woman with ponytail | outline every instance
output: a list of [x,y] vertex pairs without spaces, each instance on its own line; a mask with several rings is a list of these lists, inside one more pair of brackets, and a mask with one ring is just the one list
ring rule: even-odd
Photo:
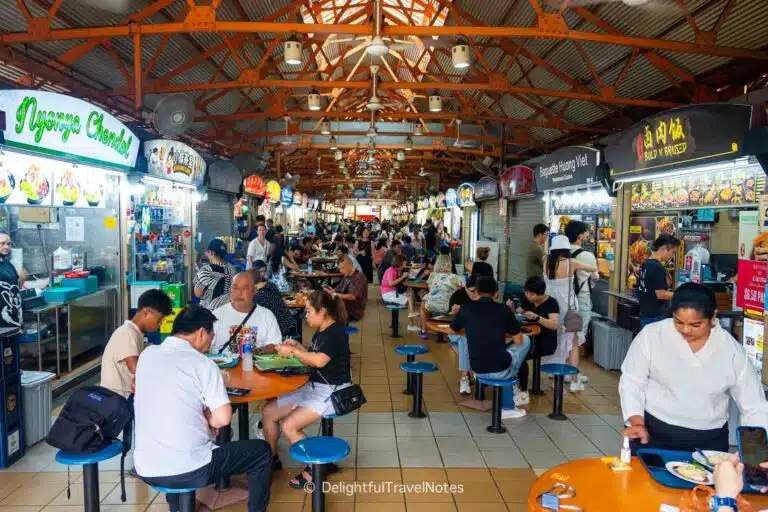
[[[351,384],[349,339],[345,329],[347,317],[343,301],[324,291],[312,291],[307,300],[307,321],[316,331],[309,349],[291,339],[276,348],[278,354],[283,357],[294,357],[312,370],[309,382],[296,391],[269,401],[263,411],[262,419],[264,436],[273,451],[273,470],[281,470],[282,464],[277,453],[277,445],[280,431],[292,445],[305,437],[303,429],[327,415],[335,413],[330,397],[333,392],[346,387]],[[292,488],[301,489],[311,478],[308,467],[289,482]],[[330,467],[331,472],[338,468]]]

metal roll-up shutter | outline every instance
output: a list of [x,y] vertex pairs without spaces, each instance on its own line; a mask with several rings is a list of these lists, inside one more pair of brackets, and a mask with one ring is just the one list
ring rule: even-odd
[[198,217],[197,232],[201,234],[201,247],[206,248],[210,240],[217,237],[228,236],[233,236],[233,207],[234,197],[230,194],[208,190],[208,199],[198,204]]
[[543,222],[544,212],[544,203],[540,198],[532,197],[523,199],[509,201],[507,221],[508,236],[507,251],[507,281],[512,283],[523,284],[527,278],[526,273],[526,265],[527,253],[533,238],[533,227],[538,223]]
[[[497,278],[502,281],[505,280],[504,262],[506,247],[505,241],[506,215],[499,213],[501,199],[482,201],[479,206],[481,212],[480,227],[480,240],[491,240],[498,243],[498,260],[490,263],[495,268]],[[476,260],[476,254],[469,254],[471,260]]]

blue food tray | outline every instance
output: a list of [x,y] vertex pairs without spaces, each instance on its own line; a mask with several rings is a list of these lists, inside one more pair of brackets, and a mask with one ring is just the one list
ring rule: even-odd
[[424,283],[428,281],[424,279],[423,279],[409,279],[405,282],[412,283]]
[[[671,473],[664,468],[649,467],[641,454],[655,454],[660,456],[664,464],[673,461],[679,461],[693,463],[694,461],[692,452],[652,448],[642,448],[637,451],[638,458],[654,480],[661,485],[667,487],[677,489],[693,489],[696,485],[681,479]],[[749,494],[759,494],[759,492],[752,490],[745,486],[742,492]]]
[[43,290],[42,294],[48,303],[63,303],[83,295],[81,289],[69,287],[56,287]]
[[[239,363],[240,358],[234,358],[234,359],[228,363],[217,363],[218,368],[232,368],[238,365]],[[224,354],[207,354],[207,357],[211,358],[224,356]]]

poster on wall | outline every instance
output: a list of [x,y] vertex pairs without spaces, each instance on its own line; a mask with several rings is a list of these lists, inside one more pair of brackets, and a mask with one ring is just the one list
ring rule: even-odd
[[768,262],[743,259],[739,259],[737,270],[737,283],[736,306],[757,312],[762,315],[764,309],[764,305],[766,286],[766,281],[768,278]]
[[135,166],[139,148],[140,141],[125,125],[112,115],[98,107],[82,100],[61,94],[45,91],[18,89],[0,90],[0,111],[5,111],[8,121],[8,127],[4,132],[5,144],[12,147],[97,165],[101,165],[128,171]]
[[53,169],[67,167],[72,165],[64,162],[10,151],[5,151],[0,157],[0,205],[53,206],[53,195],[51,187],[53,180]]
[[462,207],[475,206],[474,199],[474,185],[470,183],[463,183],[458,187],[457,192],[457,206]]
[[53,206],[84,208],[103,208],[105,204],[104,194],[106,183],[106,175],[98,170],[90,167],[65,165],[53,168]]
[[750,360],[753,364],[758,372],[762,372],[762,367],[764,340],[764,322],[749,317],[745,317],[744,319],[742,344]]
[[148,174],[159,178],[166,179],[179,183],[198,186],[203,185],[206,167],[206,163],[196,150],[181,142],[170,140],[155,140],[144,142],[144,155],[147,161]]

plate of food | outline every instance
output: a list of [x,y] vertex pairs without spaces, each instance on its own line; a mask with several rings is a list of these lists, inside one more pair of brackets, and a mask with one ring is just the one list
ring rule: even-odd
[[712,450],[701,450],[699,451],[693,452],[692,457],[696,462],[708,468],[713,468],[722,462],[732,459],[733,455],[727,452],[716,451]]
[[37,164],[31,164],[24,178],[20,183],[19,189],[25,194],[28,204],[33,205],[40,205],[45,199],[49,192],[49,183],[47,179],[43,174],[40,168]]
[[712,485],[714,482],[713,474],[709,471],[700,466],[688,462],[676,461],[671,461],[666,463],[666,468],[670,473],[683,480],[698,485]]
[[229,368],[234,367],[238,364],[239,360],[239,356],[238,355],[222,353],[216,354],[207,354],[209,358],[215,362],[219,368]]

